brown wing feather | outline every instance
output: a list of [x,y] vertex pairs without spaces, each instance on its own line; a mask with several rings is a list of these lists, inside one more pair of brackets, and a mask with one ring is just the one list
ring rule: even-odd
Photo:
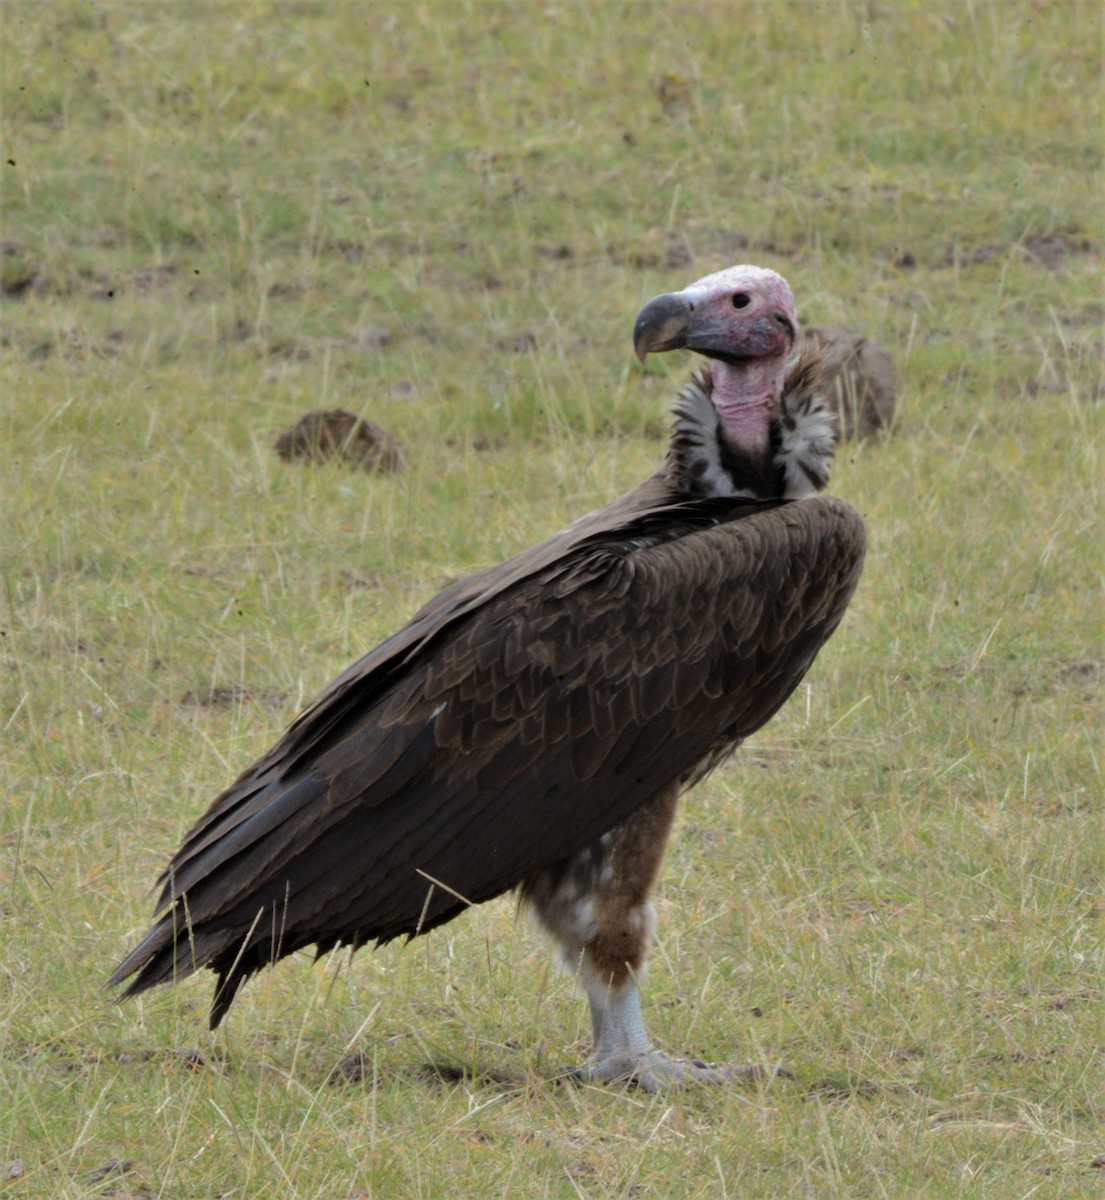
[[668,782],[693,779],[724,750],[762,725],[791,693],[840,619],[859,577],[864,529],[854,509],[832,498],[768,505],[711,501],[672,505],[651,482],[552,540],[433,599],[407,627],[340,677],[270,751],[219,797],[185,840],[166,873],[161,920],[112,976],[115,983],[134,974],[131,993],[209,965],[221,976],[211,1020],[220,1020],[243,977],[303,945],[359,944],[423,932],[570,855],[623,820]]

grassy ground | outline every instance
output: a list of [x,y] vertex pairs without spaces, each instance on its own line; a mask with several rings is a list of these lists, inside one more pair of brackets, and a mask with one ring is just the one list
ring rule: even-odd
[[[1093,2],[709,3],[44,4],[4,3],[0,600],[0,1190],[17,1197],[696,1196],[1087,1197],[1105,1181],[1105,817],[1101,798],[1102,562],[1101,24]],[[844,450],[833,483],[869,520],[870,562],[849,618],[798,695],[741,756],[688,798],[660,893],[661,932],[648,987],[651,1032],[668,1049],[787,1065],[795,1078],[764,1088],[657,1098],[547,1082],[586,1047],[584,1008],[507,902],[482,908],[415,946],[311,964],[296,958],[253,982],[218,1037],[205,1033],[206,979],[115,1009],[101,982],[149,916],[151,880],[204,804],[332,675],[451,577],[520,549],[641,478],[662,455],[666,404],[687,362],[634,363],[628,332],[642,300],[738,260],[785,272],[809,321],[853,324],[893,348],[903,383],[894,435]],[[281,465],[269,447],[278,430],[322,404],[364,411],[399,435],[411,466],[397,479]],[[330,1087],[327,1074],[351,1048],[364,1052],[369,1083]]]

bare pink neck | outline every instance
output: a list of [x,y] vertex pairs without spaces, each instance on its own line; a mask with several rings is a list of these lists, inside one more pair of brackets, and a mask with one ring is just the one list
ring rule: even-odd
[[722,427],[730,441],[747,452],[757,455],[766,453],[770,443],[770,424],[772,416],[777,409],[782,392],[785,375],[785,358],[780,356],[749,361],[737,366],[714,360],[711,366],[713,385],[711,400],[719,415]]

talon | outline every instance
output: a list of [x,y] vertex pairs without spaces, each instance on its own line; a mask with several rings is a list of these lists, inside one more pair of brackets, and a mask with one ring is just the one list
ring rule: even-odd
[[582,1082],[621,1084],[634,1087],[648,1094],[656,1094],[666,1089],[682,1090],[691,1084],[724,1085],[736,1082],[753,1082],[777,1076],[788,1078],[791,1074],[780,1067],[768,1074],[760,1066],[729,1063],[708,1063],[701,1059],[685,1059],[673,1057],[655,1049],[635,1054],[621,1054],[591,1061],[563,1073],[563,1077]]

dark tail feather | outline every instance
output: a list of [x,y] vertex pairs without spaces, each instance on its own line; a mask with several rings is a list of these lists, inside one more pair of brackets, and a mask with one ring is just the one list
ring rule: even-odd
[[245,981],[255,968],[244,964],[239,960],[229,967],[218,970],[218,976],[209,1017],[209,1027],[212,1031],[217,1028],[229,1010],[241,985]]
[[107,986],[116,986],[135,976],[120,999],[131,997],[157,984],[184,978],[194,973],[199,966],[190,928],[180,929],[180,910],[173,910],[162,917],[136,947],[130,952],[109,977]]

